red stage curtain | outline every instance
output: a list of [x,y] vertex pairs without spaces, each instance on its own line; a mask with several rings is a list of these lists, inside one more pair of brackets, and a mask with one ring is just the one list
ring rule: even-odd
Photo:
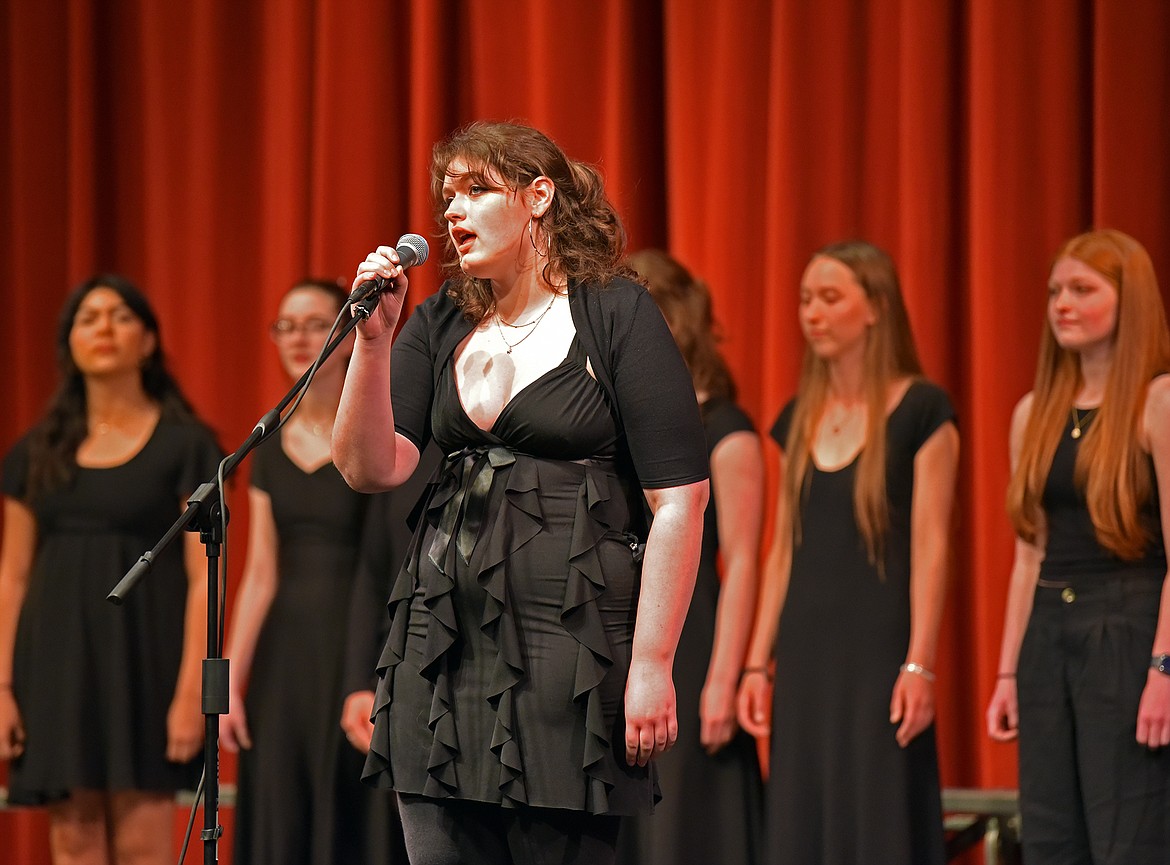
[[[51,327],[68,287],[98,269],[123,272],[144,286],[160,308],[166,350],[187,391],[227,444],[237,443],[284,389],[264,328],[286,286],[303,275],[348,276],[366,251],[407,231],[435,235],[428,193],[429,146],[453,128],[475,118],[519,118],[547,130],[571,155],[599,164],[627,222],[632,246],[667,246],[710,283],[744,404],[765,431],[793,388],[803,347],[795,317],[798,276],[812,249],[845,236],[863,236],[888,248],[897,260],[926,371],[950,390],[959,409],[963,456],[953,549],[954,577],[938,670],[944,783],[950,786],[1014,786],[1015,750],[987,742],[982,714],[995,670],[1012,540],[1003,512],[1009,413],[1030,383],[1043,316],[1048,259],[1062,238],[1095,224],[1119,226],[1145,242],[1165,283],[1170,283],[1170,56],[1170,5],[1158,0],[979,0],[817,0],[662,0],[426,0],[171,3],[160,0],[9,0],[0,7],[0,206],[2,449],[36,419],[55,380]],[[28,832],[3,832],[0,861],[37,862],[21,840]],[[438,271],[429,264],[411,274],[415,302],[438,287]],[[232,539],[240,564],[247,507],[236,483]]]

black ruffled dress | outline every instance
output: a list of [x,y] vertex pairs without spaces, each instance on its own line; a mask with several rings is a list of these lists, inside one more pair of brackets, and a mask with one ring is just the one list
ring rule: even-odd
[[[411,795],[623,815],[649,809],[659,794],[654,771],[625,764],[623,703],[639,592],[638,529],[642,521],[641,493],[634,480],[620,423],[603,386],[588,371],[577,297],[578,332],[563,362],[514,395],[490,430],[482,430],[467,417],[456,390],[451,352],[428,353],[437,369],[429,411],[431,432],[446,454],[420,504],[410,551],[389,598],[392,629],[379,663],[373,746],[366,765],[366,778]],[[662,346],[668,387],[653,379],[624,381],[620,362],[610,365],[619,400],[633,388],[667,397],[662,423],[678,415],[679,441],[662,447],[666,452],[681,446],[692,458],[678,484],[706,477],[701,428],[689,379],[658,311],[631,326],[638,345],[654,349],[637,360],[653,361]],[[395,367],[409,367],[410,346],[435,344],[434,332],[447,331],[450,349],[471,327],[451,318],[425,329],[451,301],[440,297],[414,316],[396,345]],[[622,405],[634,420],[657,399],[643,406],[632,398]],[[641,310],[644,291],[631,285],[624,296]],[[401,407],[395,390],[396,423],[401,431],[410,411]],[[680,407],[668,404],[675,393],[685,394]]]

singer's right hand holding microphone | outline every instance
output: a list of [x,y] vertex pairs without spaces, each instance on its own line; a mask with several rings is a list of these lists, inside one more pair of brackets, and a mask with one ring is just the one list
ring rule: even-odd
[[381,292],[378,306],[364,323],[360,324],[357,329],[360,339],[377,339],[385,335],[392,335],[401,314],[409,281],[399,263],[399,257],[395,247],[382,245],[372,252],[359,265],[351,288],[356,291],[361,284],[378,277],[393,281],[393,287]]
[[[426,240],[415,233],[401,236],[395,247],[380,246],[358,265],[350,300],[354,309],[365,308],[354,313],[365,319],[356,328],[359,337],[351,356],[333,429],[331,453],[334,464],[350,486],[361,491],[374,492],[392,488],[407,480],[418,461],[418,449],[401,435],[394,434],[395,448],[383,447],[387,430],[395,429],[391,398],[391,341],[402,314],[408,283],[403,269],[425,263],[429,252]],[[376,308],[367,313],[370,304],[365,300],[371,297],[377,302]]]

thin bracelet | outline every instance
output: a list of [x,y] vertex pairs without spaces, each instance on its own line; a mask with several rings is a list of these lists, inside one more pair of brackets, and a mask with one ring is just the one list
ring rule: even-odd
[[768,667],[762,666],[756,666],[752,667],[745,667],[741,672],[740,678],[741,680],[749,674],[762,674],[770,681],[772,680],[772,676]]
[[921,676],[931,682],[935,681],[935,674],[922,665],[912,662],[902,664],[899,668],[901,672],[913,673]]
[[998,672],[996,679],[1016,679],[1016,673],[1010,672]]

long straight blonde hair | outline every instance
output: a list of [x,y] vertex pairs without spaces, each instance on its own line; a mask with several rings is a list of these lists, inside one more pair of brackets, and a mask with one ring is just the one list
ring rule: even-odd
[[[867,242],[854,240],[831,244],[815,252],[810,261],[819,257],[832,258],[850,269],[872,306],[877,319],[867,333],[864,355],[864,387],[867,421],[865,438],[859,457],[853,492],[855,518],[865,540],[869,557],[883,574],[884,536],[889,524],[886,482],[886,418],[890,389],[896,379],[920,376],[922,372],[893,261],[885,251]],[[809,481],[812,442],[829,393],[829,370],[827,362],[806,347],[793,415],[785,448],[788,459],[786,493],[793,522],[794,543],[801,544],[799,504]]]
[[[1102,546],[1126,561],[1141,557],[1151,538],[1150,529],[1142,523],[1140,511],[1151,495],[1153,482],[1147,456],[1137,439],[1149,383],[1157,375],[1170,370],[1170,334],[1151,259],[1141,243],[1128,235],[1111,228],[1084,233],[1067,241],[1054,256],[1053,264],[1063,258],[1074,258],[1098,272],[1117,289],[1118,303],[1112,358],[1103,399],[1093,424],[1087,430],[1078,451],[1073,480],[1084,493],[1097,539]],[[1042,495],[1056,449],[1083,379],[1077,353],[1061,348],[1046,321],[1042,332],[1031,413],[1025,428],[1019,459],[1008,488],[1007,505],[1012,525],[1023,540],[1035,542],[1042,523]]]

